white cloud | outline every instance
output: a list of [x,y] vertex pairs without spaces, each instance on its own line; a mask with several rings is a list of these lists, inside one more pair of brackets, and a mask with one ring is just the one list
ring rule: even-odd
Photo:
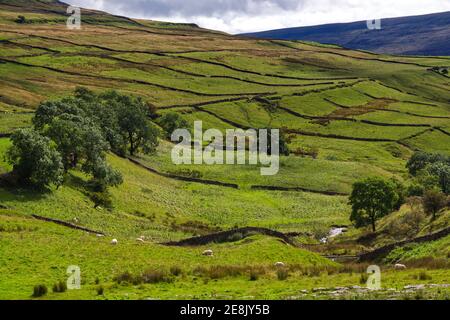
[[126,0],[66,0],[71,4],[87,8],[91,8],[136,18],[142,18],[167,21],[196,23],[203,27],[233,33],[250,32],[290,27],[305,26],[339,22],[348,22],[379,18],[385,18],[424,14],[437,12],[450,11],[450,0],[368,0],[364,1],[356,0]]

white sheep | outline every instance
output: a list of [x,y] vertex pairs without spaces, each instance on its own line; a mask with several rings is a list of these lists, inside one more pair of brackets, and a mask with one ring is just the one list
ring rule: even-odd
[[213,256],[213,251],[211,250],[205,250],[202,254],[202,255],[207,256]]
[[394,268],[397,270],[405,270],[407,269],[406,265],[402,264],[395,264]]
[[112,245],[117,245],[118,244],[118,240],[117,239],[113,239],[111,242]]
[[74,219],[73,217],[73,223],[78,224],[79,223],[79,219],[75,217]]
[[281,268],[279,267],[285,267],[285,263],[281,262],[277,262],[275,263],[275,267]]
[[140,238],[136,238],[136,241],[139,242],[144,243],[145,242],[144,239]]

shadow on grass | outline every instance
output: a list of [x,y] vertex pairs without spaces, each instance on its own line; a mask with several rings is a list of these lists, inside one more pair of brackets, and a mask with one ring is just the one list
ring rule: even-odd
[[[8,173],[0,174],[0,203],[4,201],[4,202],[15,201],[23,203],[30,202],[38,201],[43,199],[47,196],[58,190],[57,188],[51,188],[47,187],[43,188],[37,188],[30,186],[18,186],[14,184],[8,182]],[[64,181],[64,187],[74,189],[87,197],[91,196],[89,192],[90,188],[88,182],[70,173],[65,176]]]

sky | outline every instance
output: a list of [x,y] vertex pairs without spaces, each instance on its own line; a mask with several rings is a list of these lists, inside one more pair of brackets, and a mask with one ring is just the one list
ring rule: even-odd
[[450,0],[66,0],[65,2],[75,6],[102,10],[111,13],[130,17],[175,22],[182,22],[195,23],[205,28],[223,31],[234,34],[292,27],[317,25],[326,23],[349,22],[373,19],[405,16],[450,11]]

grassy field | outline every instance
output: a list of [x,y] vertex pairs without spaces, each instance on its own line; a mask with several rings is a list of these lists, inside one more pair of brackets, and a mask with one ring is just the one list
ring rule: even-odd
[[[127,19],[84,9],[82,30],[68,30],[65,26],[65,7],[52,1],[18,1],[0,0],[0,135],[0,174],[12,170],[4,157],[10,142],[7,136],[19,128],[30,127],[33,114],[40,102],[63,98],[80,85],[99,93],[113,88],[125,94],[139,96],[156,107],[157,115],[177,112],[191,125],[196,121],[203,120],[203,129],[274,128],[284,129],[291,155],[281,157],[279,174],[271,177],[260,176],[260,166],[232,166],[174,165],[170,158],[173,144],[163,139],[155,154],[135,156],[137,160],[160,173],[153,172],[115,155],[108,155],[108,162],[124,175],[124,184],[111,190],[113,209],[95,208],[84,187],[88,178],[76,170],[68,172],[64,186],[39,193],[29,190],[0,187],[0,299],[30,299],[34,285],[44,284],[50,288],[58,281],[65,281],[68,265],[79,265],[82,272],[82,289],[58,294],[50,292],[44,299],[332,299],[348,298],[449,299],[448,270],[441,265],[435,268],[418,265],[405,271],[394,271],[391,265],[396,262],[430,258],[448,259],[448,237],[434,242],[395,250],[382,262],[384,291],[367,292],[351,286],[364,286],[365,265],[341,264],[323,256],[340,250],[350,241],[350,253],[392,242],[391,236],[379,237],[376,243],[365,247],[355,242],[362,232],[351,227],[348,195],[354,182],[366,177],[380,176],[407,179],[405,164],[415,150],[450,154],[450,89],[448,79],[430,70],[434,66],[448,66],[448,58],[379,55],[313,43],[246,39],[190,25]],[[289,245],[279,239],[256,234],[243,238],[238,235],[226,242],[196,247],[168,247],[161,243],[247,226],[268,228],[292,235],[298,246]],[[128,272],[134,275],[163,273],[158,283],[119,283],[115,278]],[[337,249],[319,244],[333,226],[349,226],[349,232],[336,243]],[[32,215],[72,222],[107,235],[102,237],[36,219]],[[164,175],[189,177],[194,174],[202,179],[237,184],[236,188],[181,181]],[[432,225],[438,229],[448,226],[448,213]],[[287,279],[273,265],[280,260],[286,264]],[[291,191],[255,190],[256,186],[296,189]],[[405,285],[437,285],[409,291]],[[18,15],[24,15],[29,23],[21,24],[14,22]],[[213,249],[214,257],[201,256],[204,249]],[[387,230],[392,221],[382,221],[382,230]],[[336,287],[350,287],[344,292],[334,292]],[[119,246],[109,244],[112,238],[119,239]],[[145,243],[135,241],[140,236],[145,236]],[[103,295],[96,292],[101,285],[104,289]],[[404,212],[400,211],[395,217],[401,218]]]

